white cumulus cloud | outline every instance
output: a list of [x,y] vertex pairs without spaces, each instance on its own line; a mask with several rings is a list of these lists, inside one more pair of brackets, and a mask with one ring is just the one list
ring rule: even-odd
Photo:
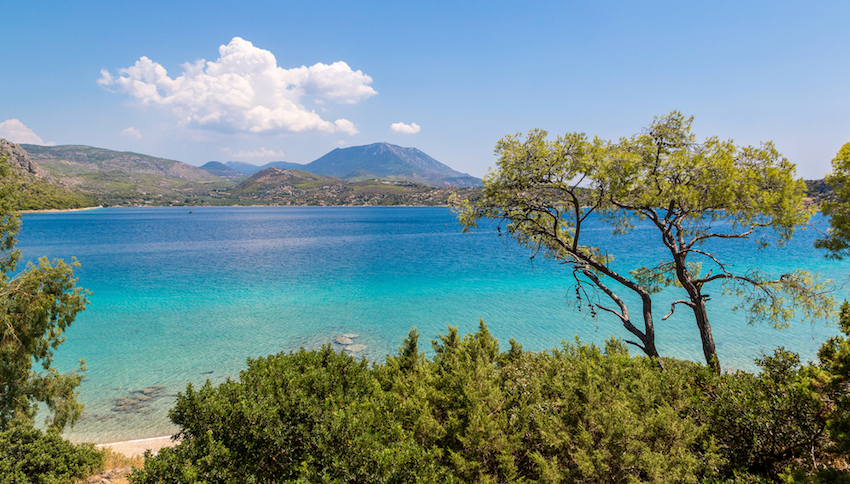
[[121,131],[121,135],[124,136],[130,137],[135,139],[139,139],[143,138],[139,130],[133,127],[129,127]]
[[410,125],[403,123],[399,122],[391,124],[391,130],[395,133],[410,134],[414,134],[419,132],[421,128],[415,123],[411,123]]
[[13,118],[0,123],[0,138],[4,138],[10,142],[17,143],[44,145],[50,146],[56,144],[53,142],[46,143],[37,135],[31,129],[27,127],[20,121],[17,119]]
[[304,96],[311,96],[317,101],[331,101],[344,104],[354,104],[378,93],[369,86],[373,79],[359,70],[355,71],[342,61],[327,65],[319,63],[312,66],[287,69],[278,66],[275,56],[269,51],[255,47],[251,42],[235,36],[228,45],[219,46],[219,59],[209,62],[202,59],[182,65],[183,73],[172,79],[163,66],[143,55],[134,65],[119,70],[117,76],[104,69],[97,83],[102,86],[115,89],[128,95],[139,104],[160,106],[171,110],[177,115],[182,125],[226,132],[275,133],[286,132],[343,132],[354,135],[358,132],[351,121],[343,119],[328,121],[315,112],[304,107],[301,101]]
[[257,150],[249,151],[241,150],[237,152],[233,152],[228,147],[221,150],[234,158],[256,158],[279,157],[284,157],[285,155],[283,151],[276,151],[267,149],[263,147]]
[[337,119],[334,124],[337,130],[352,135],[359,133],[355,126],[351,121],[344,119]]

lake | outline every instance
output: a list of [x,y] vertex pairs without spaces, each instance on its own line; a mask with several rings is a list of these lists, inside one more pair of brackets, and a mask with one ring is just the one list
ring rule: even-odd
[[[488,227],[465,235],[447,208],[309,207],[175,207],[171,208],[112,208],[89,211],[24,215],[18,246],[27,261],[42,256],[80,260],[79,285],[91,290],[90,305],[67,332],[67,340],[57,351],[56,365],[62,372],[74,368],[81,357],[88,367],[79,397],[86,407],[83,417],[66,436],[76,441],[108,442],[166,435],[176,431],[166,417],[175,395],[189,383],[220,382],[246,368],[246,358],[330,344],[342,334],[356,335],[354,356],[378,362],[394,352],[413,325],[423,334],[419,347],[431,350],[427,341],[446,331],[448,325],[458,326],[462,334],[475,330],[481,317],[505,349],[511,337],[530,350],[546,350],[576,337],[599,344],[611,336],[626,338],[630,335],[615,320],[602,316],[598,322],[572,304],[572,275],[566,267],[538,258],[531,263],[528,252]],[[709,308],[722,367],[753,370],[752,359],[780,344],[810,360],[824,340],[837,333],[836,325],[797,323],[782,331],[766,326],[747,326],[742,316],[728,311],[734,302],[715,288]],[[757,251],[751,242],[734,242],[718,249],[719,256],[740,268],[756,268],[775,273],[797,269],[815,271],[844,285],[850,275],[850,262],[827,261],[811,245],[817,233],[812,229],[797,233],[788,246]],[[671,289],[655,297],[657,345],[661,354],[700,361],[702,356],[698,333],[690,313],[682,306],[668,321],[660,321],[677,293]],[[601,244],[610,244],[617,268],[626,269],[661,260],[657,233],[645,224],[625,236],[613,236],[601,223],[585,232]],[[635,299],[628,297],[632,313],[640,313]],[[847,297],[844,287],[836,293],[839,300]]]

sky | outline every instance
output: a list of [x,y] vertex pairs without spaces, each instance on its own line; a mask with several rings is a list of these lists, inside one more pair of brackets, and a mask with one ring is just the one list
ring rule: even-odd
[[216,1],[68,2],[34,0],[4,3],[4,41],[0,56],[0,136],[15,142],[42,144],[76,144],[148,154],[200,166],[209,161],[242,161],[260,165],[273,161],[308,163],[335,149],[381,142],[417,148],[459,171],[482,177],[495,163],[494,146],[505,135],[543,128],[552,136],[576,131],[613,140],[638,134],[657,117],[675,110],[694,117],[693,129],[698,139],[714,136],[748,146],[771,140],[804,179],[820,178],[830,171],[830,161],[850,136],[850,2],[845,1],[566,1],[552,2],[455,1],[451,2]]

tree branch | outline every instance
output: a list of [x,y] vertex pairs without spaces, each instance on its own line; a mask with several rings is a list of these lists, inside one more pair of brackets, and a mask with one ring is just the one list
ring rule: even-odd
[[672,302],[670,311],[668,314],[661,318],[662,320],[663,321],[667,319],[674,314],[675,307],[678,304],[684,304],[692,308],[695,306],[690,301],[684,300],[677,300],[677,301]]

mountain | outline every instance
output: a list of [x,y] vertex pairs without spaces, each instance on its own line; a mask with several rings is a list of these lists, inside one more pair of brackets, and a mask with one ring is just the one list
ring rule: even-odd
[[224,164],[229,168],[248,176],[252,175],[268,168],[276,168],[284,170],[305,170],[305,165],[281,161],[271,162],[262,166],[259,166],[248,163],[235,161],[229,161]]
[[94,197],[104,204],[129,203],[158,203],[181,200],[209,192],[215,185],[225,183],[222,179],[199,168],[181,162],[130,152],[120,152],[101,148],[79,145],[46,146],[23,144],[33,161],[50,172],[63,185]]
[[368,145],[336,149],[303,167],[304,171],[344,178],[362,178],[362,173],[367,172],[386,179],[415,181],[434,186],[481,186],[481,180],[464,173],[459,172],[439,162],[425,153],[415,148],[405,148],[385,143],[377,143]]
[[[278,161],[259,166],[244,162],[228,161],[222,166],[248,176],[270,168],[277,168],[283,170],[298,170],[320,175],[327,175],[351,181],[362,181],[373,179],[404,181],[413,181],[436,187],[452,187],[481,186],[481,180],[464,173],[456,171],[415,148],[405,148],[385,143],[336,149],[306,165],[282,161]],[[215,175],[227,178],[238,177],[232,173],[224,171],[220,162],[209,162],[201,168]]]
[[215,161],[211,161],[199,167],[200,169],[218,177],[231,179],[234,178],[244,178],[247,174],[236,170],[222,163]]
[[9,169],[9,174],[3,179],[3,183],[12,184],[15,197],[13,204],[15,209],[22,210],[62,209],[89,207],[97,205],[96,201],[82,194],[69,189],[47,171],[32,160],[25,149],[4,139],[0,139],[0,162],[4,163]]
[[23,144],[22,147],[27,150],[33,160],[57,174],[66,177],[81,177],[91,173],[114,172],[122,172],[137,178],[142,175],[151,175],[193,182],[208,182],[217,181],[216,177],[196,167],[181,162],[130,152],[122,152],[81,145],[44,146]]
[[339,184],[344,182],[336,177],[320,175],[298,170],[282,170],[273,166],[256,173],[231,189],[230,193],[236,195],[264,194],[286,192],[296,189],[301,190],[314,188],[331,184]]

